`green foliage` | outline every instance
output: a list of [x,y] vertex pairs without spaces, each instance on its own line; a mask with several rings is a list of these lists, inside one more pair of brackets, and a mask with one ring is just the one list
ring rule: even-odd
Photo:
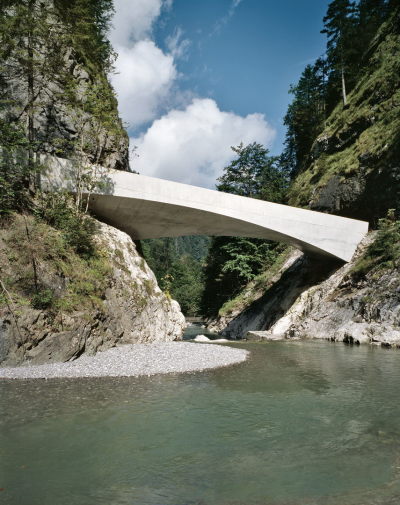
[[272,265],[282,250],[282,245],[261,239],[252,239],[244,237],[214,237],[212,242],[205,268],[205,276],[206,282],[201,304],[202,315],[214,316],[227,301],[238,296],[245,286],[259,275],[264,270]]
[[361,176],[372,181],[371,188],[365,187],[363,199],[357,203],[360,208],[357,213],[354,204],[350,215],[370,220],[374,225],[377,218],[385,215],[389,207],[398,207],[400,200],[400,188],[396,173],[400,151],[400,82],[398,78],[400,71],[400,40],[399,27],[400,13],[398,9],[381,27],[371,46],[365,68],[365,72],[349,95],[349,107],[339,104],[327,119],[324,130],[312,147],[311,154],[306,166],[293,182],[289,192],[289,204],[297,206],[307,206],[314,195],[335,175],[345,181],[347,177]]
[[257,299],[264,294],[267,289],[271,287],[276,276],[291,252],[291,248],[281,244],[274,251],[275,255],[270,255],[269,260],[264,266],[261,272],[257,275],[236,294],[232,294],[228,301],[223,302],[218,311],[218,316],[224,316],[236,312],[240,312],[244,310],[249,306]]
[[255,142],[245,146],[241,143],[239,146],[231,148],[237,156],[229,166],[224,169],[224,173],[218,180],[217,190],[243,196],[262,199],[267,199],[270,201],[278,202],[282,201],[284,194],[286,190],[288,181],[286,176],[279,165],[279,157],[269,156],[269,151],[260,144]]
[[172,297],[178,301],[184,314],[193,316],[199,314],[201,295],[204,287],[203,278],[202,264],[190,255],[184,255],[175,259],[171,268],[171,284],[169,290]]
[[[0,161],[7,176],[2,178],[6,185],[3,189],[2,200],[11,201],[13,194],[24,195],[40,188],[40,176],[36,162],[42,153],[49,153],[73,159],[77,168],[77,178],[79,185],[83,166],[89,163],[101,164],[110,153],[110,137],[117,147],[126,136],[118,116],[115,94],[107,79],[107,73],[111,71],[114,54],[106,36],[113,11],[113,0],[59,0],[44,2],[37,0],[2,0],[0,13]],[[55,109],[67,110],[75,134],[69,134],[61,125]],[[11,210],[21,210],[21,205],[11,206]],[[44,115],[47,127],[41,127]],[[58,104],[54,109],[51,100]]]
[[39,310],[43,310],[48,309],[52,307],[54,303],[54,292],[50,289],[43,289],[33,294],[31,299],[31,303],[32,307]]
[[389,19],[396,9],[396,3],[385,0],[334,0],[328,6],[327,13],[323,20],[324,26],[322,33],[327,34],[327,47],[325,55],[317,59],[313,65],[307,65],[297,85],[291,87],[289,91],[294,97],[285,117],[285,124],[287,128],[285,147],[282,157],[293,177],[302,172],[313,159],[312,146],[317,137],[325,128],[325,121],[341,101],[346,106],[352,103],[352,99],[348,100],[347,96],[372,69],[369,61],[370,49],[383,22]]
[[107,38],[107,34],[114,10],[112,0],[55,0],[54,2],[57,10],[64,21],[68,29],[66,34],[70,47],[74,47],[85,64],[95,68],[95,70],[107,70],[111,67],[114,56],[112,48]]
[[287,128],[283,158],[287,165],[292,177],[301,171],[308,159],[311,147],[314,140],[323,128],[326,117],[326,110],[327,106],[326,99],[327,65],[326,60],[319,58],[314,65],[308,65],[303,72],[297,85],[291,87],[289,92],[294,96],[292,103],[289,106],[284,121]]
[[368,248],[362,257],[356,263],[350,273],[353,278],[357,280],[364,278],[368,274],[377,270],[382,270],[387,268],[391,269],[400,267],[400,220],[396,220],[395,209],[390,209],[386,218],[379,219],[379,228],[375,240]]
[[143,253],[150,267],[155,274],[160,286],[164,293],[178,301],[184,314],[192,316],[199,314],[199,310],[201,294],[204,288],[203,270],[202,266],[204,258],[207,253],[210,241],[209,237],[188,236],[188,237],[154,239],[145,240],[141,242]]
[[[202,314],[209,316],[216,315],[221,306],[241,291],[247,283],[253,279],[265,268],[272,264],[281,249],[277,244],[266,240],[242,237],[215,237],[212,241],[205,267],[205,288],[202,296],[201,307]],[[253,143],[246,146],[242,144],[232,150],[238,155],[224,170],[224,174],[219,179],[218,190],[236,194],[280,203],[284,200],[288,182],[288,178],[281,166],[277,157],[269,156],[269,151],[259,144]]]
[[90,257],[78,255],[68,242],[64,233],[51,227],[41,219],[30,216],[14,215],[7,223],[3,223],[0,233],[0,251],[1,277],[15,305],[28,304],[39,310],[45,310],[55,314],[60,311],[67,312],[86,309],[95,306],[101,308],[105,290],[108,286],[112,268],[108,258],[97,246]]
[[37,200],[37,204],[34,212],[36,216],[42,219],[51,226],[61,231],[68,245],[74,249],[76,253],[87,258],[92,257],[95,253],[95,246],[94,239],[97,229],[95,220],[77,208],[71,196],[66,193],[49,193],[41,195]]
[[12,123],[11,124],[0,117],[0,216],[9,213],[30,207],[31,201],[29,190],[29,182],[32,174],[36,170],[35,166],[31,171],[28,165],[26,151],[27,141],[24,134],[18,126]]

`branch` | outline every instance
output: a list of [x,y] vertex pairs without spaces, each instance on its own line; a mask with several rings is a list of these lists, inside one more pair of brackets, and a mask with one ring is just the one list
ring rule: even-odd
[[12,303],[12,298],[10,294],[6,288],[3,282],[0,277],[0,285],[6,297],[5,301],[8,308],[14,319],[15,325],[17,329],[19,335],[22,341],[23,337],[21,331],[18,324],[18,320],[16,315],[11,305],[13,302]]

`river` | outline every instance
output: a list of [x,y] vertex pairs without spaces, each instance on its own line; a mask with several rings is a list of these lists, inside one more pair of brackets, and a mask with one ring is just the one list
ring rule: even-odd
[[0,503],[8,505],[359,505],[398,505],[400,501],[400,352],[367,346],[351,347],[342,343],[313,342],[234,343],[251,351],[251,358],[242,364],[206,372],[134,378],[70,379],[0,381],[1,420],[0,429]]

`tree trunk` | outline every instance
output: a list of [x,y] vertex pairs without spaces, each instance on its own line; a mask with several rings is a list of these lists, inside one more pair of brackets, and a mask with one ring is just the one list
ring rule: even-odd
[[33,174],[34,170],[34,142],[35,138],[34,129],[34,68],[33,35],[34,26],[33,25],[34,19],[33,12],[35,0],[29,0],[28,5],[28,13],[29,19],[28,23],[27,44],[27,54],[28,58],[27,73],[27,85],[28,105],[27,109],[28,119],[28,169],[29,187],[33,192],[35,188],[35,179]]
[[341,74],[342,90],[343,102],[344,106],[347,106],[347,98],[346,89],[345,78],[344,69],[342,65]]

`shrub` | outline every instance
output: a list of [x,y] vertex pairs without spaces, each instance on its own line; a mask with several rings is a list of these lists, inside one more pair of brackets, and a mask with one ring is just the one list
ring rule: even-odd
[[50,193],[46,194],[42,194],[38,200],[35,210],[35,215],[45,221],[46,223],[62,232],[68,245],[72,247],[78,255],[89,258],[95,255],[95,250],[94,237],[97,231],[97,224],[91,217],[77,209],[71,196],[66,193]]
[[374,269],[390,268],[395,267],[400,260],[400,220],[396,220],[396,216],[394,208],[388,211],[387,217],[379,220],[379,229],[375,240],[368,248],[365,253],[357,262],[349,274],[354,278],[359,279],[364,278],[366,274]]

